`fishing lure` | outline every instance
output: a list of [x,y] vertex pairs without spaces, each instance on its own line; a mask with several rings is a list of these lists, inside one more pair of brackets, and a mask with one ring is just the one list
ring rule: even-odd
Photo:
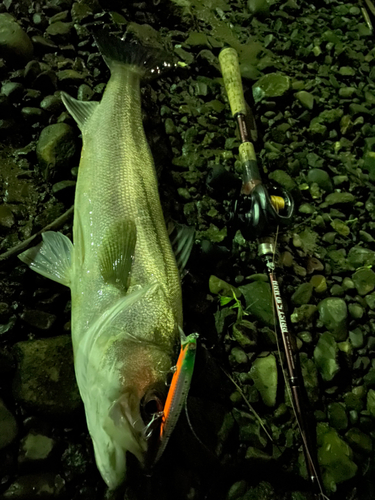
[[181,338],[181,350],[177,362],[175,371],[173,375],[165,404],[160,427],[159,444],[155,459],[154,464],[160,459],[166,447],[170,437],[176,425],[181,412],[186,402],[193,374],[196,354],[198,333],[194,333],[187,336],[180,330]]

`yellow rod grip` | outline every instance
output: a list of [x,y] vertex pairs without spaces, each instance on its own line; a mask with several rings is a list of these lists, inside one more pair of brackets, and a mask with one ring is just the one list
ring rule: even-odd
[[239,113],[246,114],[246,109],[239,65],[238,55],[235,49],[231,48],[224,48],[219,55],[219,60],[222,74],[232,113],[233,116]]
[[246,161],[256,161],[256,156],[253,144],[249,142],[245,142],[240,144],[239,149],[240,158],[243,165]]

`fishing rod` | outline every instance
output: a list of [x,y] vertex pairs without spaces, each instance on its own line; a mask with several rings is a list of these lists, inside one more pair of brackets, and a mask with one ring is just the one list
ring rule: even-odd
[[316,498],[324,497],[323,489],[316,457],[313,451],[313,439],[303,407],[302,379],[296,365],[293,349],[293,339],[289,329],[278,282],[276,277],[274,260],[275,250],[275,241],[271,234],[272,230],[291,223],[294,210],[293,198],[286,190],[279,188],[273,189],[274,194],[263,185],[257,162],[254,147],[250,139],[250,134],[247,127],[246,108],[237,53],[233,48],[225,48],[219,55],[219,60],[232,114],[237,122],[241,140],[239,151],[242,167],[242,183],[241,198],[235,203],[234,217],[242,224],[241,229],[243,236],[251,238],[255,236],[259,237],[258,253],[265,265],[269,276],[278,325],[284,348],[292,405],[301,435],[306,466],[313,493]]

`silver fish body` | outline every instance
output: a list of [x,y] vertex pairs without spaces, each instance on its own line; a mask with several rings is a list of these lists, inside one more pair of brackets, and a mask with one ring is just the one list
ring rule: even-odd
[[[56,233],[44,233],[44,242],[37,252],[26,253],[21,259],[38,272],[70,286],[72,299],[72,336],[77,383],[84,403],[88,428],[93,441],[98,468],[109,487],[114,488],[124,479],[126,468],[126,452],[130,451],[142,461],[147,445],[146,430],[148,424],[141,419],[141,402],[158,383],[165,384],[182,324],[182,303],[179,273],[166,229],[159,197],[154,164],[142,125],[140,83],[146,64],[142,59],[144,51],[126,60],[126,54],[118,58],[119,50],[106,49],[99,38],[99,44],[112,73],[100,103],[79,102],[65,94],[62,99],[81,129],[83,143],[74,203],[73,248],[70,242],[60,241],[60,251],[53,240],[66,238]],[[60,279],[54,277],[53,267],[60,269]],[[56,262],[66,254],[68,262]],[[44,263],[49,259],[49,267]]]

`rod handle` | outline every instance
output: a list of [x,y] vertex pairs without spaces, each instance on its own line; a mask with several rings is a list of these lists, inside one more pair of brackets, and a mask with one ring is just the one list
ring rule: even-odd
[[231,109],[232,115],[235,117],[238,113],[242,114],[246,114],[246,107],[244,97],[241,77],[239,65],[238,55],[235,49],[231,48],[224,48],[219,55],[219,60],[222,74]]

